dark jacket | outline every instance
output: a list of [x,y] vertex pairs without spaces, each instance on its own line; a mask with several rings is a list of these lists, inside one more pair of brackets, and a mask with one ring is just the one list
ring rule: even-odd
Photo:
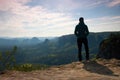
[[79,23],[76,27],[74,33],[77,37],[78,38],[86,38],[88,36],[89,32],[87,25],[86,25],[83,23]]

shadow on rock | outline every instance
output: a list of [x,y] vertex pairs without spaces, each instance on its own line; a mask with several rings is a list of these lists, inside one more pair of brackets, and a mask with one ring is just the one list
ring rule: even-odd
[[95,73],[103,75],[115,76],[119,76],[117,75],[116,75],[107,67],[100,64],[95,61],[91,61],[89,62],[83,62],[84,65],[83,68],[88,71],[92,73]]

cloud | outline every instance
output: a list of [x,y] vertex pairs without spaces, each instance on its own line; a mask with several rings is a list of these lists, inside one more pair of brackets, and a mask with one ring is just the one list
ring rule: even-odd
[[108,3],[109,8],[110,7],[113,7],[119,5],[120,5],[120,0],[112,0],[112,1]]
[[[43,7],[44,6],[37,5],[33,7],[27,5],[25,4],[31,0],[26,0],[21,2],[20,0],[14,0],[10,3],[8,3],[9,0],[6,1],[2,1],[2,4],[5,4],[1,6],[0,11],[5,15],[0,15],[1,18],[2,16],[2,18],[1,22],[0,23],[1,27],[0,30],[1,36],[19,36],[17,37],[24,36],[42,36],[46,35],[51,36],[53,36],[49,34],[51,33],[49,32],[54,31],[54,28],[59,28],[60,30],[61,26],[60,25],[64,26],[65,28],[64,23],[67,23],[72,21],[72,20],[71,16],[67,15],[64,13],[55,12],[51,12],[51,11]],[[57,34],[61,34],[63,32],[60,32]],[[8,5],[7,7],[5,6]],[[2,21],[3,20],[4,18],[4,21]],[[41,34],[44,33],[46,34]],[[3,8],[4,7],[6,8]],[[4,14],[5,13],[7,14]]]
[[0,11],[8,11],[17,7],[18,8],[23,5],[31,1],[32,0],[11,0],[13,1],[9,0],[0,0]]
[[[14,37],[33,36],[58,36],[66,34],[73,34],[75,26],[78,22],[75,17],[79,17],[75,15],[76,13],[71,11],[77,10],[80,11],[82,10],[80,9],[85,9],[94,8],[102,4],[108,5],[108,3],[113,3],[108,0],[83,0],[52,0],[54,1],[48,0],[11,0],[13,1],[7,0],[0,0],[0,26],[1,24],[0,32],[0,36],[9,36]],[[109,17],[95,18],[91,19],[87,19],[87,23],[90,27],[90,31],[103,31],[103,30],[106,26],[110,26],[108,29],[108,27],[104,30],[109,30],[113,29],[112,26],[113,23],[117,29],[118,28],[120,17],[118,16],[112,16],[114,17],[107,16]],[[99,26],[99,30],[97,30],[95,26]],[[35,2],[33,6],[33,1],[35,1]]]
[[54,11],[65,12],[70,12],[74,10],[80,9],[81,10],[87,9],[94,8],[98,7],[102,5],[103,6],[109,6],[107,7],[111,6],[112,7],[120,4],[120,0],[53,0],[55,1],[50,0],[40,1],[42,0],[38,1],[40,0],[36,0],[37,3],[41,3],[42,1],[42,6],[44,6],[46,8],[50,9]]
[[119,29],[120,23],[120,16],[103,16],[105,17],[96,18],[88,19],[86,20],[87,24],[89,24],[90,31],[95,32],[108,31],[120,31],[120,27]]
[[87,9],[91,8],[96,7],[109,1],[107,0],[43,0],[45,1],[41,0],[35,0],[34,3],[32,2],[27,5],[34,6],[36,5],[34,4],[40,4],[44,7],[53,11],[62,12],[71,12],[72,10],[81,9]]

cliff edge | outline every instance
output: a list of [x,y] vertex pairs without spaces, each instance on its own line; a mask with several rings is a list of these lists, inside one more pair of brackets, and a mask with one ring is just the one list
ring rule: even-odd
[[106,39],[101,42],[99,48],[99,52],[97,56],[97,58],[111,59],[112,58],[120,59],[120,31],[119,33],[115,33],[110,35],[109,38]]
[[0,76],[0,80],[120,80],[120,60],[112,59],[108,60],[102,59],[98,59],[98,60],[86,62],[87,61],[79,62],[74,62],[70,64],[62,65],[58,66],[54,66],[44,70],[38,70],[29,72],[13,71],[7,71],[5,74],[1,74]]

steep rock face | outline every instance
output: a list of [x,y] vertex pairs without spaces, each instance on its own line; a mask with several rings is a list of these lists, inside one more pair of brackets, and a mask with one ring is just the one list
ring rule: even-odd
[[120,59],[120,31],[119,33],[113,34],[110,35],[108,39],[103,40],[100,44],[99,48],[99,52],[97,56],[97,58],[102,58],[109,59],[113,58]]

